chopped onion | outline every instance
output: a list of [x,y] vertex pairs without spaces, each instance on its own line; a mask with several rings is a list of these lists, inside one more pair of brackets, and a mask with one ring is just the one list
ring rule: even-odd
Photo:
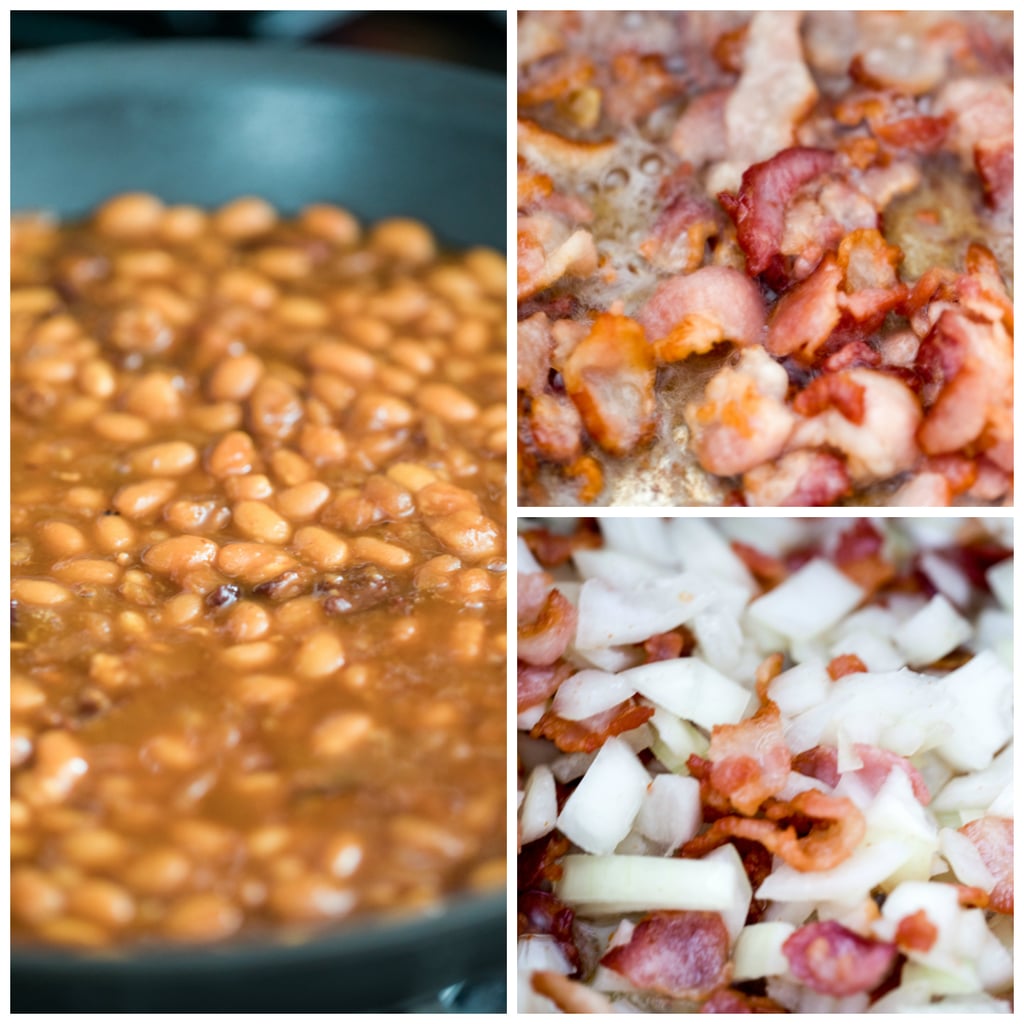
[[530,774],[526,784],[522,803],[519,810],[519,824],[520,840],[523,844],[531,842],[545,835],[553,829],[558,815],[555,779],[550,769],[545,765],[537,765]]
[[1009,612],[1013,612],[1013,558],[1009,557],[990,567],[986,574],[986,580],[996,598],[1005,610]]
[[637,692],[681,718],[691,721],[709,730],[716,724],[733,724],[741,720],[752,701],[751,693],[695,656],[650,663],[620,673]]
[[931,664],[957,648],[968,640],[972,633],[972,626],[960,616],[944,596],[936,594],[927,605],[895,631],[894,638],[896,645],[905,656],[907,664],[914,666],[923,666]]
[[662,764],[672,772],[683,773],[688,771],[687,762],[691,755],[705,756],[709,747],[709,741],[699,730],[684,720],[656,704],[654,714],[649,721],[658,737],[652,747],[652,751]]
[[615,707],[630,698],[635,692],[621,676],[595,670],[585,670],[566,679],[561,685],[552,702],[552,709],[562,718],[579,721]]
[[656,775],[650,785],[636,820],[636,828],[645,836],[663,847],[666,853],[672,851],[696,835],[702,823],[702,812],[699,784],[695,778],[672,775]]
[[744,883],[749,891],[749,883],[741,866],[726,860],[694,860],[679,858],[568,855],[562,860],[563,876],[555,885],[558,898],[582,914],[622,914],[647,911],[652,908],[664,910],[698,910],[724,912],[742,904]]
[[943,556],[934,552],[929,552],[920,557],[920,568],[931,583],[957,607],[966,608],[971,600],[973,588],[969,579],[963,571]]
[[773,590],[751,603],[747,611],[750,617],[790,639],[808,639],[824,632],[835,625],[861,603],[865,595],[861,588],[826,560],[818,558],[810,561]]
[[781,949],[784,943],[795,930],[795,926],[784,922],[759,922],[743,928],[737,940],[733,957],[734,968],[733,981],[739,982],[788,973],[789,968],[788,959]]
[[557,820],[557,827],[577,846],[593,854],[610,854],[629,832],[644,799],[650,779],[636,755],[624,740],[613,736],[605,742],[593,763],[566,802]]
[[964,885],[975,886],[990,893],[996,884],[996,880],[983,861],[977,848],[966,835],[950,828],[943,828],[939,834],[939,841],[942,854],[958,880]]
[[940,753],[955,767],[968,771],[977,771],[987,767],[995,755],[1011,738],[1013,719],[1012,709],[1013,687],[1013,674],[990,652],[982,652],[966,664],[942,678],[936,685],[954,702],[950,734],[938,747]]

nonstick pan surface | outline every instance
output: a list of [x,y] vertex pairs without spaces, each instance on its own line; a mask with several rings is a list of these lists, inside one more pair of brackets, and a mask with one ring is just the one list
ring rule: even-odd
[[[120,191],[150,191],[166,201],[213,205],[244,194],[260,195],[289,213],[312,201],[338,202],[366,220],[401,214],[430,223],[444,244],[504,246],[506,161],[505,86],[499,77],[428,63],[358,54],[245,45],[175,44],[73,47],[12,60],[11,197],[13,210],[45,209],[73,218]],[[15,949],[12,959],[13,1010],[136,1011],[180,1010],[271,1011],[390,1009],[427,997],[455,982],[505,970],[505,895],[497,895],[454,899],[424,917],[365,921],[298,944],[267,940],[200,950],[129,950],[99,955]]]

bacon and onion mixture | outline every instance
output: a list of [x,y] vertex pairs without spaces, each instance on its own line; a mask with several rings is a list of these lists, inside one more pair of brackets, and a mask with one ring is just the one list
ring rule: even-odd
[[809,506],[875,504],[918,506],[1009,504],[1012,484],[1012,277],[1013,93],[1011,13],[889,12],[530,12],[518,15],[518,365],[520,488],[522,505],[578,504]]
[[610,519],[599,523],[559,519],[553,528],[522,520],[518,548],[519,905],[519,1009],[524,1012],[1008,1012],[1012,1011],[1013,853],[1012,738],[1012,522],[1007,519]]

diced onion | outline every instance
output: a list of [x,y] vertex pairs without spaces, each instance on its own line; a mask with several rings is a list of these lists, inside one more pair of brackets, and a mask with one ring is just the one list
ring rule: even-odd
[[806,639],[817,636],[834,626],[862,602],[865,596],[863,590],[828,561],[819,558],[811,560],[776,588],[750,604],[748,611],[750,617],[790,639]]
[[925,607],[898,628],[894,634],[895,643],[910,666],[924,666],[935,662],[967,641],[972,633],[971,625],[961,616],[944,596],[937,593]]
[[530,774],[525,787],[523,799],[519,812],[520,841],[525,844],[545,835],[553,829],[558,815],[555,781],[551,770],[545,765],[537,765]]
[[733,958],[734,967],[733,982],[739,982],[788,973],[789,968],[788,960],[782,950],[782,945],[795,930],[795,926],[784,922],[759,922],[743,928],[736,943]]
[[552,703],[552,709],[563,718],[576,721],[585,719],[617,706],[632,696],[635,691],[622,676],[595,670],[585,670],[570,677],[561,684]]

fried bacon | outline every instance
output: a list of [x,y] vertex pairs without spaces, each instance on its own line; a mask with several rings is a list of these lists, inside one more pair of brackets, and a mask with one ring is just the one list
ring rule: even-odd
[[643,647],[645,658],[645,663],[649,663],[666,660],[671,660],[691,653],[697,644],[694,637],[685,626],[672,631],[653,635],[643,642]]
[[518,893],[517,931],[519,935],[530,934],[550,935],[556,940],[577,975],[581,968],[580,954],[575,942],[573,933],[574,911],[556,898],[553,894],[534,889]]
[[768,326],[766,348],[776,357],[798,354],[801,360],[811,362],[830,336],[840,317],[837,295],[843,274],[833,257],[827,256],[809,276],[783,295],[776,306]]
[[931,949],[938,937],[938,929],[928,917],[925,909],[920,909],[913,914],[903,917],[898,923],[895,935],[895,944],[902,949],[920,952],[926,952]]
[[866,672],[867,668],[863,662],[857,655],[847,654],[837,656],[830,661],[827,668],[830,678],[835,681],[849,674]]
[[666,361],[684,358],[690,354],[707,351],[720,341],[727,340],[739,345],[754,345],[760,340],[765,322],[765,308],[760,289],[746,276],[728,267],[708,266],[691,273],[671,277],[661,283],[641,310],[638,319],[650,341],[658,343],[659,360]]
[[559,1010],[565,1013],[614,1013],[614,1006],[607,997],[597,992],[590,987],[553,971],[534,971],[531,977],[531,984],[535,992],[551,1000]]
[[517,667],[517,711],[522,712],[541,703],[554,696],[559,686],[576,671],[573,666],[561,660],[551,665],[537,666],[519,661]]
[[703,911],[656,911],[643,918],[636,926],[628,942],[612,947],[601,959],[602,965],[624,976],[636,987],[677,999],[697,1000],[705,998],[728,983],[733,972],[729,957],[730,937],[720,914]]
[[1013,914],[1013,819],[988,815],[970,822],[959,829],[974,845],[986,867],[996,880],[996,884],[989,895],[989,906],[1000,913]]
[[[803,871],[825,871],[837,866],[848,858],[863,838],[866,828],[863,815],[849,799],[833,797],[816,790],[810,790],[799,794],[790,801],[767,800],[762,808],[765,818],[747,818],[728,814],[712,822],[707,831],[686,843],[680,851],[684,857],[700,857],[734,838],[748,839],[758,843],[796,869]],[[796,821],[805,835],[799,835]],[[788,820],[793,823],[783,825]]]
[[896,962],[897,950],[894,944],[863,937],[833,920],[812,922],[797,929],[785,942],[782,948],[794,976],[814,991],[837,997],[872,991],[883,982]]
[[608,313],[597,316],[589,333],[574,349],[562,369],[567,391],[579,410],[589,434],[605,451],[615,455],[626,455],[650,439],[655,429],[655,372],[653,358],[640,325],[627,317]]
[[[898,768],[908,776],[915,798],[924,806],[932,799],[923,777],[908,759],[891,751],[870,744],[856,743],[853,749],[862,762],[862,768],[846,773],[851,774],[864,784],[873,795],[879,791],[893,769]],[[793,756],[793,770],[823,782],[831,787],[835,787],[840,779],[837,748],[829,746],[816,746]]]
[[775,795],[787,782],[791,765],[791,753],[785,742],[779,709],[772,701],[762,705],[755,715],[734,725],[718,725],[713,728],[708,757],[711,763],[710,781],[712,786],[727,797],[733,808],[745,815],[753,815],[766,798]]
[[749,1013],[783,1013],[788,1012],[779,1004],[766,996],[759,996],[749,995],[736,989],[726,988],[718,991],[702,1004],[700,1013],[726,1013],[730,1014]]
[[576,608],[556,589],[550,589],[536,616],[526,621],[519,620],[517,652],[520,659],[531,665],[542,666],[552,665],[564,654],[575,633],[578,614]]
[[552,711],[547,711],[531,730],[531,737],[550,739],[561,752],[592,752],[598,750],[610,737],[638,728],[654,715],[653,707],[640,704],[635,698],[630,698],[617,706],[585,719],[575,721],[562,718]]
[[851,483],[843,460],[827,451],[800,450],[788,453],[773,462],[764,463],[743,475],[743,494],[747,504],[756,507],[816,507],[832,505],[851,492]]

